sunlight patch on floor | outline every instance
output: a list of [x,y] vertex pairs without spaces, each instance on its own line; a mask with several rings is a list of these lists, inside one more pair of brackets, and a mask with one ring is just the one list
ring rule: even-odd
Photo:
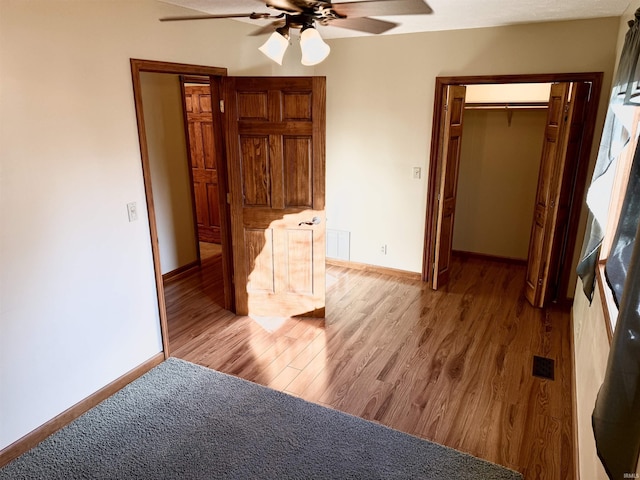
[[326,275],[326,289],[329,289],[339,281],[339,278],[335,276],[328,273]]
[[288,317],[278,317],[264,316],[250,315],[250,318],[257,324],[263,328],[266,332],[272,333],[279,329],[288,319]]

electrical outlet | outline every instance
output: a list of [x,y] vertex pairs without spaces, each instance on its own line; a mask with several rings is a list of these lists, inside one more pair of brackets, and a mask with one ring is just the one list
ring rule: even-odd
[[421,177],[421,167],[413,167],[413,179],[420,179]]
[[127,209],[129,222],[137,221],[138,217],[137,209],[137,205],[136,202],[132,202],[127,204]]
[[388,245],[384,244],[381,246],[381,250],[380,250],[382,254],[386,255],[387,253],[387,246]]

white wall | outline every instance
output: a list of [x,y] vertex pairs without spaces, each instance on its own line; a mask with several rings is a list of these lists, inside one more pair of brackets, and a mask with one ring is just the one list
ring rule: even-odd
[[[0,429],[1,449],[161,351],[159,322],[132,89],[129,58],[138,58],[222,66],[237,74],[270,74],[269,61],[256,50],[262,39],[245,36],[253,27],[232,21],[161,24],[157,18],[184,10],[151,0],[124,1],[0,0]],[[129,224],[125,204],[134,201],[139,205],[139,220]]]
[[161,269],[163,275],[197,260],[198,256],[191,187],[180,83],[178,75],[144,72],[140,73],[144,116],[152,183],[152,187],[157,229]]
[[[560,22],[481,29],[331,40],[332,52],[328,59],[316,68],[317,74],[327,75],[327,228],[351,232],[351,260],[417,272],[421,271],[425,219],[427,178],[412,179],[412,166],[421,167],[424,175],[428,166],[435,81],[436,76],[464,75],[522,74],[564,72],[605,71],[605,92],[609,87],[613,67],[618,28],[618,18]],[[388,244],[387,256],[380,252],[380,244]],[[601,114],[597,123],[600,130],[604,118]]]

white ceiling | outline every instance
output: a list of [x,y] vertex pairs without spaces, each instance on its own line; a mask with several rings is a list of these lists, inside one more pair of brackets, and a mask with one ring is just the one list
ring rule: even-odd
[[[435,13],[428,15],[416,15],[385,17],[375,17],[401,24],[383,35],[432,31],[465,29],[529,23],[618,16],[622,15],[628,6],[630,0],[426,0]],[[270,12],[262,0],[160,0],[164,2],[192,9],[196,12],[183,11],[185,15],[206,13],[215,14]],[[341,38],[357,36],[365,36],[369,34],[335,27],[320,27],[323,38]],[[253,23],[258,28],[270,22],[255,20],[240,20]],[[219,20],[198,20],[202,22],[215,22]]]

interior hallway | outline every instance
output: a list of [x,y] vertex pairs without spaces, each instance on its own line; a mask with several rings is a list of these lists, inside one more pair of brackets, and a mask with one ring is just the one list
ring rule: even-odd
[[[571,335],[569,311],[555,307],[543,310],[533,309],[522,296],[526,266],[467,257],[455,257],[450,285],[436,292],[420,281],[327,266],[327,319],[254,319],[236,316],[220,307],[222,299],[218,255],[204,260],[202,268],[168,281],[165,290],[169,321],[169,337],[171,355],[231,374],[461,450],[524,473],[526,479],[573,479],[573,436],[571,390]],[[533,354],[555,360],[555,380],[541,379],[532,375]]]

